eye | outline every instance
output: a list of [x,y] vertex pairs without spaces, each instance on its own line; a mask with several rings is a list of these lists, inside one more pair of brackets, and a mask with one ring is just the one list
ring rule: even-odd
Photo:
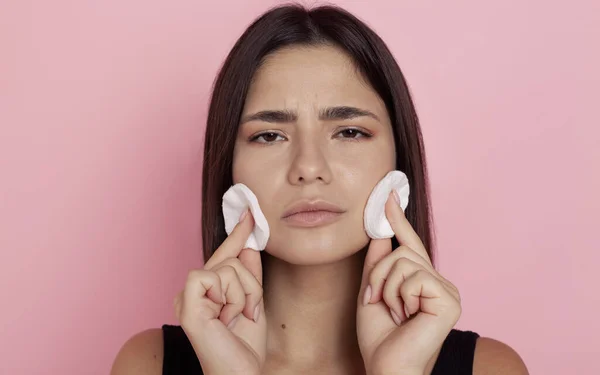
[[253,136],[250,138],[250,142],[253,142],[267,144],[274,143],[278,141],[278,137],[282,139],[283,140],[285,140],[285,138],[279,134],[275,132],[264,132]]
[[373,136],[371,134],[356,128],[347,128],[342,130],[335,134],[341,136],[341,138],[349,139],[353,139],[365,137],[369,138]]

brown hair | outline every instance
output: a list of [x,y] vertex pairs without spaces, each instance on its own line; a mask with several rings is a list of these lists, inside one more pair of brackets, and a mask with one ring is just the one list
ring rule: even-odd
[[[221,204],[223,195],[232,184],[232,163],[236,136],[247,93],[255,72],[267,56],[284,47],[295,45],[311,46],[334,45],[345,50],[354,61],[358,69],[379,95],[385,104],[392,124],[396,151],[396,169],[403,171],[407,176],[411,187],[411,197],[406,212],[406,216],[423,242],[433,262],[433,227],[430,213],[429,190],[424,145],[417,115],[406,81],[397,63],[382,39],[364,23],[343,9],[333,6],[323,6],[308,10],[300,5],[286,5],[271,9],[253,22],[238,40],[227,57],[215,81],[208,113],[204,152],[202,186],[202,234],[204,260],[207,260],[226,238]],[[394,248],[399,245],[394,238]]]

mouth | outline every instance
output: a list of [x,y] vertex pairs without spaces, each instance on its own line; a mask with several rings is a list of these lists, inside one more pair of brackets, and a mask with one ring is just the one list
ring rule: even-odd
[[291,226],[302,227],[317,227],[332,223],[340,218],[345,211],[339,207],[331,203],[323,201],[301,201],[291,206],[282,216],[282,220]]

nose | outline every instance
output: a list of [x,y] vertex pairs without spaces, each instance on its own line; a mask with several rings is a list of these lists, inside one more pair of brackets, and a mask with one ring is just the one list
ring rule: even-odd
[[298,141],[294,146],[294,155],[292,164],[288,174],[289,184],[298,185],[310,184],[316,182],[327,184],[331,183],[332,175],[326,154],[326,146],[317,140],[308,138]]

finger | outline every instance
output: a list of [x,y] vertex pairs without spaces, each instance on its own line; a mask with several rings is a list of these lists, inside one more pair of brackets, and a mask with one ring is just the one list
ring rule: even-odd
[[408,317],[404,311],[403,301],[400,297],[400,289],[403,283],[416,272],[423,269],[422,266],[406,258],[399,258],[394,264],[390,273],[385,281],[382,293],[383,295],[383,299],[388,307],[395,312],[402,321],[406,320]]
[[218,276],[213,272],[202,270],[192,270],[188,274],[185,286],[182,292],[179,293],[174,302],[175,312],[178,320],[184,326],[191,323],[196,324],[196,321],[191,322],[190,319],[198,320],[198,313],[204,319],[210,320],[218,318],[222,307],[222,295],[221,282]]
[[407,246],[406,245],[402,245],[378,262],[369,275],[369,284],[372,288],[372,297],[371,301],[374,303],[378,302],[382,296],[383,287],[395,263],[401,258],[407,258],[418,264],[422,265],[426,269],[434,274],[438,274],[429,263],[418,254]]
[[[396,338],[407,335],[412,338],[411,343],[412,347],[421,358],[421,363],[426,363],[439,346],[431,346],[432,342],[443,342],[449,331],[454,327],[460,316],[461,312],[460,304],[450,296],[440,282],[428,272],[424,270],[419,270],[403,282],[400,288],[400,295],[407,310],[405,314],[409,316],[409,320],[403,324],[405,328],[394,331],[390,334]],[[418,327],[427,327],[426,334],[421,334]]]
[[213,272],[202,270],[193,270],[188,273],[188,275],[183,293],[183,300],[187,301],[191,301],[204,296],[208,297],[211,301],[218,304],[224,302],[222,297],[223,293],[221,286],[221,282],[218,276]]
[[417,253],[405,245],[402,245],[379,262],[371,272],[369,279],[369,283],[372,288],[372,294],[371,303],[378,303],[382,297],[383,286],[387,279],[395,262],[401,258],[407,258],[421,266],[439,280],[458,301],[460,301],[460,295],[458,289],[449,281],[442,276],[430,263]]
[[209,269],[229,258],[237,258],[244,246],[254,227],[254,220],[250,211],[246,209],[244,218],[236,225],[231,233],[219,247],[205,264],[203,269]]
[[420,311],[424,313],[437,316],[443,313],[451,313],[446,311],[450,305],[457,305],[446,289],[438,279],[425,270],[418,270],[405,280],[400,287],[400,295],[404,303],[405,313],[408,317]]
[[[263,289],[256,278],[249,270],[245,268],[240,259],[236,258],[228,259],[221,264],[234,268],[241,283],[245,296],[245,305],[243,311],[243,313],[248,319],[256,321],[257,308],[258,308],[263,296]],[[249,252],[256,253],[256,251],[249,249],[245,250]]]
[[385,213],[396,238],[400,245],[406,245],[415,251],[431,264],[431,260],[420,238],[413,228],[409,221],[407,219],[400,205],[396,201],[394,197],[395,193],[393,190],[389,196],[385,206]]
[[252,249],[244,248],[238,257],[242,264],[256,279],[262,288],[263,278],[262,265],[261,256],[260,252]]
[[219,318],[226,327],[231,328],[230,323],[232,323],[244,309],[246,300],[244,291],[241,282],[235,269],[228,265],[223,265],[216,269],[215,272],[221,280],[222,287],[226,298],[226,302],[221,311]]
[[391,239],[371,239],[365,258],[363,269],[361,286],[362,296],[362,302],[364,306],[371,301],[372,293],[372,287],[368,284],[369,276],[371,272],[379,261],[392,252],[392,248]]

